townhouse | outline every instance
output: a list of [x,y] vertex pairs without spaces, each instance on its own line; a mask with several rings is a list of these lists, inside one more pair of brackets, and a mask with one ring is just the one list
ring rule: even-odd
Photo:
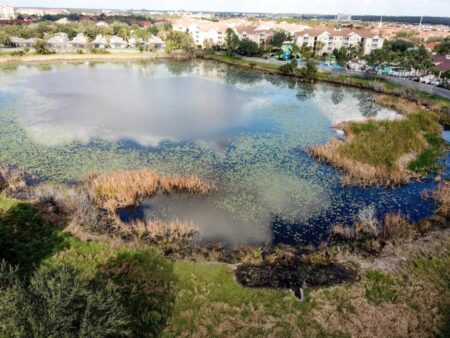
[[382,48],[384,41],[382,37],[377,34],[368,31],[345,29],[335,29],[331,30],[317,29],[307,29],[295,33],[295,43],[299,46],[305,45],[314,49],[317,54],[330,53],[335,49],[354,47],[360,48],[364,55],[370,54],[371,51]]
[[186,32],[191,35],[196,45],[200,45],[204,47],[214,45],[223,45],[225,42],[225,37],[226,29],[229,27],[223,23],[201,20],[180,19],[175,21],[172,26],[174,31]]
[[378,49],[383,46],[384,40],[379,34],[361,30],[353,30],[348,28],[336,29],[314,29],[308,26],[301,25],[282,22],[278,23],[271,21],[252,23],[248,21],[240,19],[235,19],[218,22],[185,18],[181,18],[173,22],[172,26],[175,31],[186,32],[192,35],[195,45],[200,45],[204,47],[215,45],[223,45],[225,42],[226,30],[229,28],[233,29],[240,39],[249,39],[255,42],[259,45],[266,43],[270,38],[275,30],[282,30],[291,34],[294,38],[295,43],[299,46],[306,45],[314,49],[317,54],[332,53],[334,49],[339,49],[342,47],[359,47],[364,55],[370,54],[372,50]]

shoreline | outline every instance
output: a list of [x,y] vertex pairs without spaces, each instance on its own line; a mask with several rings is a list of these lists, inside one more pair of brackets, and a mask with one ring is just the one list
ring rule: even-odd
[[166,53],[149,53],[129,54],[125,53],[121,54],[109,53],[111,54],[58,54],[40,55],[18,56],[0,56],[0,65],[11,63],[29,63],[48,62],[71,61],[141,61],[164,60],[183,60],[192,58],[188,55],[180,54],[171,55]]

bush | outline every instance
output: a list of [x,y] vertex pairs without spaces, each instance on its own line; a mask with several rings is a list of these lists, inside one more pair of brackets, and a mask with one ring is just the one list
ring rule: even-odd
[[162,257],[154,255],[148,252],[139,252],[129,253],[121,253],[116,259],[100,267],[99,280],[100,283],[106,283],[110,280],[116,287],[120,294],[120,301],[125,307],[130,316],[132,333],[132,337],[141,337],[158,336],[165,326],[167,319],[171,313],[175,298],[175,293],[173,287],[175,280],[171,263]]
[[40,55],[44,55],[53,54],[53,52],[51,52],[46,46],[44,41],[38,40],[33,46],[36,52],[36,54]]
[[297,66],[298,65],[296,60],[294,59],[293,59],[288,63],[286,63],[280,66],[279,69],[282,73],[287,74],[289,74],[294,73]]
[[65,238],[60,234],[47,222],[42,219],[31,205],[17,202],[7,210],[0,210],[0,260],[5,260],[10,264],[15,265],[19,265],[21,272],[28,273],[43,260],[66,246]]
[[0,268],[0,335],[19,337],[119,337],[130,336],[129,326],[130,320],[124,308],[119,302],[120,298],[116,287],[110,282],[101,284],[82,280],[80,271],[69,265],[62,265],[53,267],[42,265],[31,277],[29,281],[21,280],[16,270],[2,261]]
[[256,56],[261,54],[261,51],[257,43],[249,39],[245,38],[239,42],[239,45],[237,51],[240,54],[246,56]]
[[104,49],[96,49],[94,48],[90,50],[90,53],[93,54],[110,54],[110,52]]

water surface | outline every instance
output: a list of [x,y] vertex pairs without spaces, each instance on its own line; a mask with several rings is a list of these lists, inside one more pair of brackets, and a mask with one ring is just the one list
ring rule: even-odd
[[420,183],[413,183],[396,189],[374,188],[341,188],[341,172],[312,159],[306,152],[308,147],[325,142],[336,133],[331,126],[343,121],[402,117],[392,111],[373,104],[370,92],[324,84],[307,85],[285,78],[207,61],[186,62],[62,63],[58,64],[7,66],[0,69],[0,146],[2,159],[17,163],[24,169],[53,181],[73,181],[92,171],[101,172],[126,168],[152,167],[164,173],[190,174],[197,173],[217,182],[220,191],[208,197],[161,196],[145,202],[135,213],[121,212],[122,218],[136,217],[189,220],[200,226],[201,240],[224,240],[234,243],[265,242],[297,243],[325,239],[331,224],[339,223],[350,224],[358,210],[369,205],[375,205],[379,218],[388,212],[402,211],[415,221],[433,212],[433,202],[421,200],[420,192],[436,185],[431,178]]

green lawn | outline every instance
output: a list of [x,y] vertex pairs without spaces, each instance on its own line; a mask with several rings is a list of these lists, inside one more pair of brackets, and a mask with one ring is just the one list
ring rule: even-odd
[[[195,336],[228,337],[232,336],[247,337],[271,336],[276,337],[347,337],[352,335],[389,333],[395,335],[431,333],[439,327],[443,338],[449,329],[445,321],[450,309],[449,297],[450,273],[448,269],[450,262],[450,244],[436,257],[425,256],[411,260],[399,277],[373,271],[365,273],[361,282],[318,289],[307,289],[305,301],[300,302],[292,293],[278,290],[244,288],[236,282],[231,266],[216,262],[183,260],[172,262],[158,254],[153,248],[135,246],[113,246],[106,243],[85,242],[61,233],[40,219],[30,204],[10,199],[0,198],[0,228],[3,235],[21,228],[22,235],[28,233],[28,237],[8,236],[15,249],[31,253],[39,252],[44,255],[31,254],[27,256],[22,252],[12,260],[27,259],[28,263],[41,264],[56,267],[66,263],[81,269],[83,278],[90,280],[123,266],[115,263],[134,257],[132,271],[139,271],[153,287],[163,282],[172,287],[175,299],[163,318],[158,318],[158,325],[165,321],[164,327],[160,333],[161,337]],[[395,320],[383,320],[387,316],[401,320],[405,325],[397,325]],[[128,274],[120,274],[122,283],[127,281]],[[12,259],[1,251],[2,258]],[[33,269],[32,264],[27,264],[26,268]],[[154,297],[164,297],[165,292]]]

